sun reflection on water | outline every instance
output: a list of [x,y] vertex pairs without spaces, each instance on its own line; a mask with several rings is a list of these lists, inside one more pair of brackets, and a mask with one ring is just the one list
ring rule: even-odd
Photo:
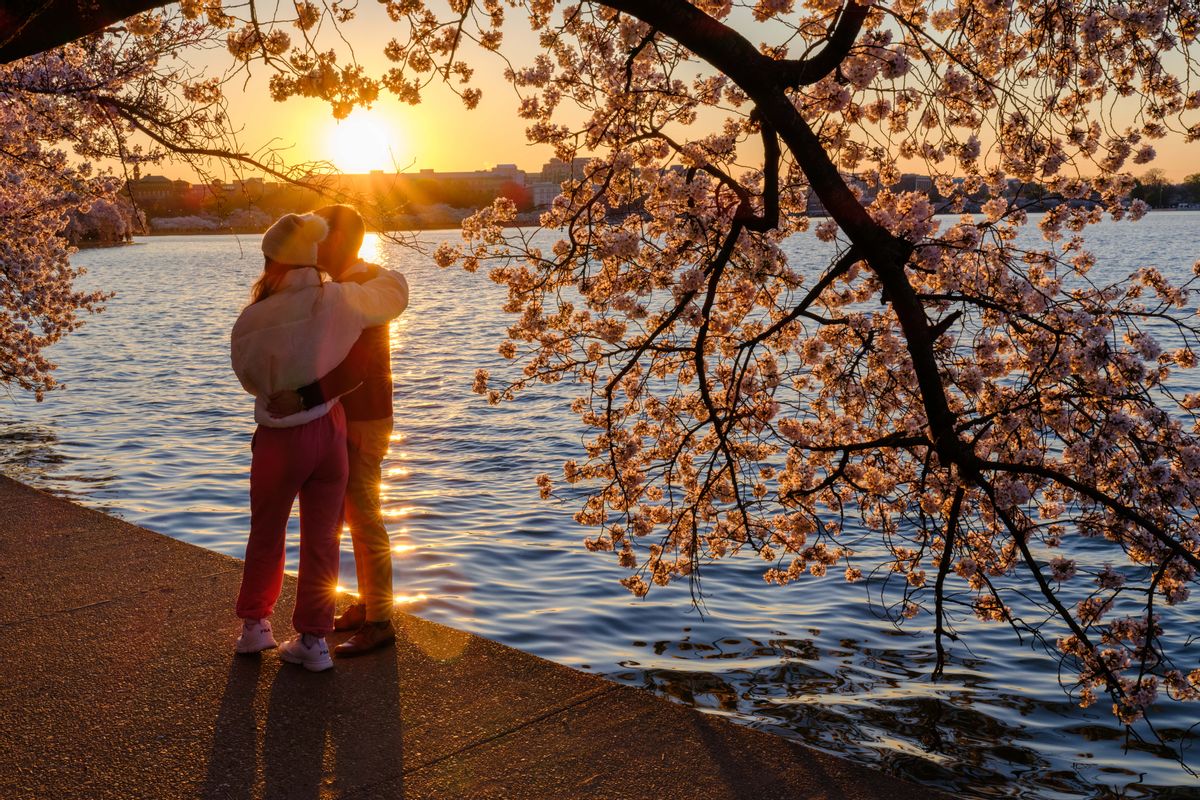
[[415,506],[399,506],[401,507],[390,508],[386,508],[382,511],[384,516],[390,518],[401,518],[409,515],[418,510]]
[[360,258],[367,263],[376,264],[381,264],[384,260],[384,251],[382,239],[378,233],[367,232],[364,237],[363,244],[359,252]]

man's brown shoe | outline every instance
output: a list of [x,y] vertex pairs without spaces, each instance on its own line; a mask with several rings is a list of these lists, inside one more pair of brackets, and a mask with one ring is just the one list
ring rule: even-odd
[[381,622],[365,622],[349,639],[335,647],[333,651],[334,655],[340,657],[349,657],[361,655],[389,644],[395,640],[395,630],[390,620]]
[[365,604],[352,604],[340,615],[335,618],[334,623],[334,631],[358,630],[366,621],[366,608]]

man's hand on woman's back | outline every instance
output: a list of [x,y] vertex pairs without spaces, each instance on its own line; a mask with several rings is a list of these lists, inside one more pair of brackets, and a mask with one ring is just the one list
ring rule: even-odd
[[267,410],[272,418],[284,418],[305,410],[300,394],[296,390],[286,389],[271,394],[268,399]]

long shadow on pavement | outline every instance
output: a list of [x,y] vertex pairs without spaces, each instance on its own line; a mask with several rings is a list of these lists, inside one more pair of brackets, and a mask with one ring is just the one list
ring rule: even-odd
[[226,688],[218,713],[203,794],[205,800],[278,800],[311,800],[331,794],[339,795],[389,779],[394,788],[403,776],[403,736],[395,651],[388,649],[352,660],[339,661],[332,671],[311,674],[298,666],[280,663],[272,652],[259,657],[232,656]]

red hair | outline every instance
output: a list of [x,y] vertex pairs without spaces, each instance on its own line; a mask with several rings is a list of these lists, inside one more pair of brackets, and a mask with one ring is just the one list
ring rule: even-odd
[[269,257],[265,257],[264,270],[251,289],[251,297],[250,306],[264,300],[278,291],[284,278],[294,269],[316,269],[310,265],[297,265],[285,264],[274,260]]

